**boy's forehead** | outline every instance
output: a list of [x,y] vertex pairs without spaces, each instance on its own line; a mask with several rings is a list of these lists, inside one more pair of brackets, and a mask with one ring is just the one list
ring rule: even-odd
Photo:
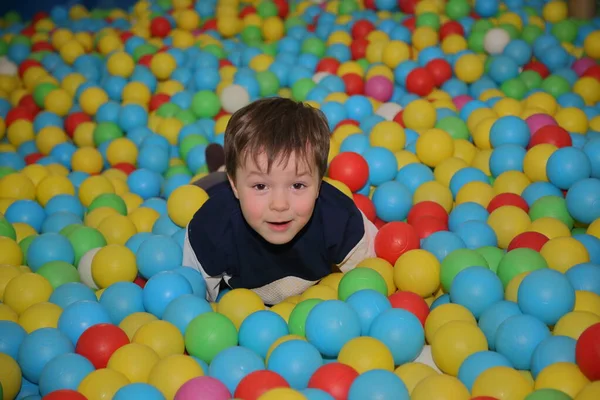
[[[293,152],[287,158],[282,155],[276,156],[271,165],[271,170],[275,169],[282,170],[294,170],[294,172],[302,173],[307,172],[309,173],[315,170],[316,166],[314,161],[311,163],[306,157],[302,157]],[[255,155],[248,154],[243,157],[240,164],[240,168],[247,171],[251,171],[256,170],[262,172],[267,172],[268,168],[268,157],[265,152],[261,152]]]

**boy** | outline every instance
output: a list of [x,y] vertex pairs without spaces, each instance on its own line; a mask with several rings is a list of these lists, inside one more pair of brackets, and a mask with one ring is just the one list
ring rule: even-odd
[[225,172],[215,172],[195,183],[207,190],[210,197],[197,212],[188,226],[184,247],[184,265],[198,269],[206,279],[208,300],[216,301],[222,283],[231,288],[248,288],[258,294],[266,305],[274,305],[288,297],[300,294],[337,268],[344,272],[353,268],[365,258],[374,257],[374,239],[377,229],[360,211],[351,199],[330,184],[322,181],[327,168],[330,134],[325,116],[318,110],[304,104],[281,98],[269,98],[256,101],[233,114],[226,129],[224,146]]

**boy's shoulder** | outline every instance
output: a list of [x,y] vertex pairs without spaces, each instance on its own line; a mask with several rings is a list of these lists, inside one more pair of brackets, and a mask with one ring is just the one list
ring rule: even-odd
[[222,237],[228,231],[229,225],[228,223],[234,214],[241,212],[237,198],[235,197],[231,188],[229,182],[223,182],[211,187],[208,191],[209,197],[207,200],[195,214],[189,224],[188,228],[188,232],[193,233],[196,237],[200,235],[208,237],[214,243],[222,243]]

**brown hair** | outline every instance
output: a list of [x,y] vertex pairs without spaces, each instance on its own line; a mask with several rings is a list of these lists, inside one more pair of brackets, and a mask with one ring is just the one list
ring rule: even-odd
[[226,128],[224,140],[225,168],[230,177],[234,180],[237,167],[245,164],[246,157],[250,156],[256,163],[258,155],[264,152],[268,160],[267,174],[275,161],[281,160],[285,165],[292,154],[312,165],[312,161],[316,162],[320,180],[325,174],[327,164],[330,142],[330,130],[325,116],[321,111],[306,104],[283,98],[268,98],[255,101],[235,112],[230,119]]

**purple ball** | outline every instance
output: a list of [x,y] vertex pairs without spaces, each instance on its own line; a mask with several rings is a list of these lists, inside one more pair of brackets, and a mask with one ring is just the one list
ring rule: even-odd
[[379,101],[385,102],[389,100],[392,96],[394,88],[393,83],[385,77],[381,76],[374,76],[367,80],[365,87],[365,95],[370,96]]
[[545,126],[552,125],[558,125],[555,119],[551,116],[547,114],[535,114],[530,116],[525,120],[530,130],[530,134],[533,136],[539,129]]
[[578,76],[582,76],[586,71],[586,70],[592,66],[596,65],[596,63],[593,59],[588,57],[585,57],[578,60],[573,63],[572,68],[577,74]]
[[212,377],[206,376],[201,376],[190,380],[185,383],[181,387],[176,393],[174,400],[229,400],[232,396],[226,386],[218,380]]

